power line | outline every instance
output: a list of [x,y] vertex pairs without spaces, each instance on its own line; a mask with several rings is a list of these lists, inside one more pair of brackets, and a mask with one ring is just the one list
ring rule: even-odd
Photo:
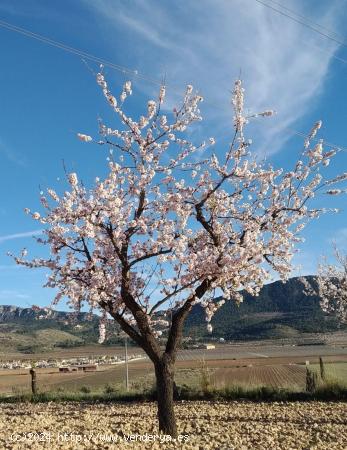
[[[0,27],[23,35],[60,49],[83,58],[97,63],[118,71],[124,74],[128,74],[144,80],[158,86],[163,85],[160,81],[143,74],[138,71],[125,66],[119,65],[84,51],[47,37],[7,22],[0,19]],[[290,16],[274,8],[260,0],[254,0],[294,20],[297,20]],[[333,54],[331,57],[347,65],[347,60]],[[208,103],[220,109],[217,105],[209,101],[205,103]],[[347,44],[337,40],[335,41],[347,47]],[[315,48],[317,50],[329,53],[321,48]],[[279,5],[281,5],[272,0],[268,0]],[[294,12],[292,13],[304,18],[304,16],[301,16]],[[282,8],[292,11],[282,6]],[[305,20],[310,21],[306,17]],[[175,90],[176,94],[179,91]],[[304,25],[306,24],[299,22]]]
[[[109,61],[60,42],[30,31],[21,27],[11,24],[0,19],[0,26],[11,31],[21,34],[25,36],[39,41],[80,57],[97,63],[118,71],[124,74],[128,74],[149,82],[160,87],[162,84],[160,81],[156,80],[128,67],[119,65]],[[330,143],[324,140],[324,144],[329,147],[338,149],[347,152],[347,148]],[[306,137],[307,135],[303,133],[287,127],[283,128],[301,137]],[[276,11],[276,9],[260,0],[254,0]],[[207,103],[216,108],[221,110],[222,108],[215,104],[208,101]],[[347,60],[336,57],[335,58],[347,64]],[[279,13],[286,15],[280,11],[278,11]],[[179,91],[173,89],[176,93]],[[347,44],[340,44],[347,46]],[[293,17],[287,16],[291,18]]]
[[309,23],[314,25],[326,31],[331,34],[341,38],[343,39],[345,38],[341,35],[318,23],[307,17],[283,5],[283,4],[273,0],[267,0],[267,2],[269,2],[278,6],[282,9],[304,20]]
[[[347,43],[339,39],[333,37],[327,34],[320,30],[321,26],[317,24],[318,28],[309,24],[302,20],[292,16],[279,9],[276,8],[261,0],[255,0],[255,1],[272,10],[308,28],[326,38],[345,47],[347,47]],[[304,19],[308,21],[310,20]]]
[[[75,55],[80,56],[84,60],[89,60],[118,71],[124,74],[127,74],[149,82],[154,85],[161,87],[163,83],[155,79],[141,73],[137,70],[132,69],[128,67],[119,65],[84,51],[78,49],[47,37],[30,31],[21,27],[11,24],[0,19],[0,26],[11,31],[21,34],[25,36],[39,41]],[[180,90],[170,87],[175,92],[181,94]],[[217,105],[207,101],[210,105],[220,109]]]
[[7,29],[21,34],[27,37],[34,39],[63,50],[81,57],[88,60],[93,61],[123,73],[132,75],[160,86],[162,84],[156,80],[141,74],[136,70],[131,69],[127,67],[115,64],[109,61],[91,54],[75,48],[64,44],[58,41],[48,38],[42,35],[38,34],[17,26],[11,24],[0,19],[0,26]]
[[[144,80],[158,86],[162,86],[161,82],[148,76],[143,74],[138,71],[125,66],[119,65],[89,53],[39,34],[33,32],[0,19],[0,26],[11,31],[21,34],[25,36],[39,41],[76,55],[80,57],[97,63],[118,71],[124,74],[128,74]],[[272,9],[277,12],[284,15],[289,18],[297,21],[296,19],[271,6],[260,0],[254,0],[263,5]],[[330,56],[347,65],[347,60],[333,54]],[[347,44],[336,39],[335,41],[347,47]],[[306,24],[300,21],[299,23],[306,26]],[[330,36],[323,34],[323,36],[330,38]],[[313,30],[319,32],[312,27],[309,27]],[[218,108],[217,104],[212,106],[214,106]],[[289,9],[282,6],[285,9],[289,10]],[[318,50],[325,51],[319,48]],[[273,1],[273,3],[280,4]]]
[[[327,28],[296,12],[292,10],[273,0],[267,0],[279,6],[283,9],[288,11],[300,18],[304,19],[305,21],[315,25],[323,29],[336,36],[342,36]],[[332,58],[347,65],[347,60],[341,57],[331,53],[331,51],[313,45],[303,41],[304,44],[314,48],[316,50],[328,54]],[[296,21],[296,19],[282,12],[259,0],[254,0],[269,8],[287,17]],[[338,43],[344,46],[347,46],[346,42],[343,42],[339,40]],[[308,25],[300,21],[299,23],[305,26]],[[323,36],[328,37],[324,33]],[[309,27],[311,30],[313,28]],[[316,31],[318,30],[313,30]]]

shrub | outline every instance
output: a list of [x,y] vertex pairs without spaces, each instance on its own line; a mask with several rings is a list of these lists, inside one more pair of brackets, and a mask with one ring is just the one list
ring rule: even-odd
[[116,392],[116,390],[115,386],[114,386],[109,383],[107,383],[104,387],[103,393],[104,392],[106,394],[111,394]]
[[81,392],[85,394],[89,394],[91,391],[90,387],[86,386],[82,386],[80,389],[80,393]]
[[307,366],[306,371],[306,391],[310,393],[314,393],[316,391],[317,387],[317,373],[313,371],[311,371]]
[[210,391],[211,385],[211,375],[209,370],[206,366],[206,364],[204,360],[203,359],[200,371],[200,387],[203,393],[206,394]]

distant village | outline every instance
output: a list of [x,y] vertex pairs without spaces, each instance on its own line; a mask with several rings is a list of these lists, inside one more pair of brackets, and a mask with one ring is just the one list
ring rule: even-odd
[[[119,356],[101,355],[103,356],[87,357],[80,357],[65,359],[43,359],[35,361],[14,360],[8,361],[0,361],[0,369],[8,369],[12,370],[38,368],[58,368],[60,372],[83,371],[90,371],[97,370],[100,365],[108,365],[125,364],[125,356]],[[143,354],[130,354],[128,357],[128,361],[142,359],[144,358]]]

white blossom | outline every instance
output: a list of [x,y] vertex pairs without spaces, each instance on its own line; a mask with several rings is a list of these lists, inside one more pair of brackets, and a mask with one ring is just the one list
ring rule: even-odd
[[77,187],[78,181],[77,174],[75,173],[70,173],[68,177],[69,181],[70,184],[75,187],[76,185]]
[[84,142],[88,142],[92,141],[92,137],[91,136],[79,133],[77,133],[77,136],[80,140]]

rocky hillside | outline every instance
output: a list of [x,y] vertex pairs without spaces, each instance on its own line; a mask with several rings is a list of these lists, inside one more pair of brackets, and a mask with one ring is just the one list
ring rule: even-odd
[[[78,313],[59,311],[51,311],[33,306],[32,308],[22,308],[10,305],[0,306],[0,352],[18,351],[26,353],[35,353],[39,351],[47,351],[57,348],[67,348],[97,343],[99,334],[98,329],[98,317],[84,312]],[[114,332],[112,337],[106,344],[118,343],[119,339]],[[113,331],[117,331],[117,327],[113,326]]]
[[[212,319],[213,331],[213,336],[228,339],[252,340],[257,339],[298,337],[303,333],[320,333],[335,331],[342,327],[334,317],[325,315],[320,307],[318,296],[306,296],[303,292],[303,285],[299,278],[292,278],[285,283],[278,281],[265,285],[257,298],[246,293],[240,306],[228,301],[220,308]],[[208,337],[203,309],[197,305],[193,309],[186,323],[185,333],[194,337],[199,336]],[[312,281],[314,277],[306,277]]]
[[[266,285],[261,291],[259,296],[255,297],[245,294],[243,303],[239,306],[230,301],[226,302],[212,319],[213,331],[212,335],[207,333],[205,317],[203,309],[198,305],[194,307],[186,322],[184,334],[197,340],[203,340],[223,338],[227,340],[246,340],[288,338],[300,339],[303,333],[320,333],[336,331],[341,327],[335,318],[324,314],[320,307],[318,297],[304,295],[302,282],[297,278],[292,278],[286,283],[276,282]],[[98,317],[83,312],[78,314],[70,312],[56,311],[51,312],[47,309],[42,309],[37,307],[27,308],[21,308],[14,306],[0,306],[0,351],[17,350],[28,353],[56,348],[64,348],[97,343],[98,339]],[[121,342],[117,334],[119,330],[116,324],[109,333],[109,338],[103,345],[115,344]]]

